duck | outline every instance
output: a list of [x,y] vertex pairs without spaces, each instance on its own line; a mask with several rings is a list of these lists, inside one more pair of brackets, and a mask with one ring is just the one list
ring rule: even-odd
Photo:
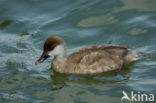
[[77,75],[86,74],[94,74],[106,72],[115,70],[119,70],[123,68],[123,66],[128,64],[134,61],[140,60],[141,58],[140,56],[135,53],[130,51],[128,48],[128,47],[121,46],[107,45],[91,46],[85,47],[80,49],[68,56],[66,56],[66,44],[64,40],[61,37],[57,36],[52,36],[45,41],[42,54],[39,59],[35,62],[35,65],[38,65],[45,61],[48,58],[52,56],[54,57],[53,62],[52,60],[51,67],[54,72],[55,72],[67,74],[73,74]]

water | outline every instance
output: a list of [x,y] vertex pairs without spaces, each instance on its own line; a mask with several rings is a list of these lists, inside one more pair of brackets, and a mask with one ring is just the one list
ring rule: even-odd
[[[130,94],[131,91],[156,94],[156,74],[155,76],[156,68],[156,28],[156,0],[62,0],[0,0],[0,103],[103,103],[107,101],[107,103],[120,103],[123,90]],[[68,55],[80,48],[85,46],[109,44],[129,46],[133,48],[132,51],[136,52],[142,56],[142,60],[129,65],[124,70],[117,72],[102,73],[102,74],[90,76],[76,76],[53,73],[50,68],[51,58],[46,61],[42,64],[38,66],[33,65],[39,57],[42,51],[42,47],[45,40],[52,35],[57,35],[63,38],[68,43]],[[125,100],[126,103],[129,102]]]

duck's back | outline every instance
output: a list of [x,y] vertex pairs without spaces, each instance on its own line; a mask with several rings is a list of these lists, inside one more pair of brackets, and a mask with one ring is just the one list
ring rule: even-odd
[[103,55],[107,54],[112,55],[114,55],[122,57],[128,52],[127,47],[115,46],[90,46],[92,47],[87,47],[83,48],[76,52],[75,52],[68,57],[68,60],[71,60],[72,62],[79,63],[81,60],[82,59],[86,56],[89,55],[87,56],[91,56],[91,54],[95,54],[94,53],[98,55],[101,55],[99,54]]
[[[92,46],[90,47],[83,48],[76,52],[72,54],[68,57],[68,61],[76,65],[74,69],[76,74],[85,74],[96,73],[105,72],[118,69],[121,69],[123,65],[128,63],[134,60],[132,59],[138,57],[138,56],[133,53],[129,51],[128,51],[127,47],[117,46]],[[132,56],[134,57],[131,57]]]

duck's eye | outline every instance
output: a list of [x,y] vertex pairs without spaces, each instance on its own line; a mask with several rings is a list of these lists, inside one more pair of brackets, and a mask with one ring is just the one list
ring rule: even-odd
[[48,48],[47,51],[51,51],[55,48]]
[[53,50],[54,48],[55,47],[51,47],[50,50]]

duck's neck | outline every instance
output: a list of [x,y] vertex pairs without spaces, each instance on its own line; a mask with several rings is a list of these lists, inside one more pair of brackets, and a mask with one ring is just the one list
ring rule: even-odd
[[56,59],[62,58],[66,57],[66,45],[64,43],[63,45],[59,45],[57,48],[57,51],[55,52],[57,52],[55,56],[53,57]]

